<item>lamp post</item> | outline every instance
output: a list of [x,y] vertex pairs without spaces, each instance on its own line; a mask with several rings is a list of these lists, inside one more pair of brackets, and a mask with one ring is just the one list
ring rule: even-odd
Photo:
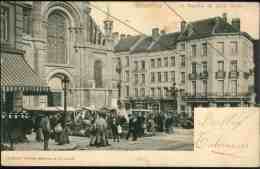
[[62,85],[64,92],[64,114],[65,116],[64,121],[65,119],[64,123],[67,123],[65,122],[69,121],[69,116],[67,114],[67,86],[69,82],[69,80],[67,76],[64,76],[63,80],[62,78]]
[[184,91],[184,89],[179,89],[176,87],[176,83],[174,81],[172,88],[171,87],[171,92],[173,97],[177,97],[176,100],[177,110],[178,112],[178,96],[179,97],[178,93],[180,92],[180,93]]
[[122,69],[121,60],[119,57],[117,60],[116,70],[117,74],[118,72],[119,80],[117,84],[118,92],[118,101],[117,102],[118,108],[121,108],[121,100],[120,102],[121,96],[121,77]]

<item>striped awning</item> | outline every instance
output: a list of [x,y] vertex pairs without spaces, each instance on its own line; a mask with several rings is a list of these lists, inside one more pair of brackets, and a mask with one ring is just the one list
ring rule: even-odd
[[1,91],[6,92],[21,91],[25,94],[31,95],[38,94],[47,94],[49,91],[49,87],[48,87],[46,82],[41,79],[40,77],[31,67],[25,60],[22,55],[10,53],[1,53]]

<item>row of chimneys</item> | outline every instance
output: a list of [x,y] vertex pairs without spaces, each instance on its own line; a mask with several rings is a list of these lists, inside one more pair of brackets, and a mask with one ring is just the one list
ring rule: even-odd
[[[238,18],[233,18],[231,22],[231,25],[236,29],[239,31],[240,31],[240,19]],[[152,36],[155,40],[158,36],[159,38],[160,33],[159,35],[159,28],[153,28],[152,31]],[[181,31],[182,33],[185,29],[186,25],[186,21],[182,21],[180,27],[181,25]],[[226,21],[227,23],[227,13],[223,13],[222,16],[222,17],[225,23]],[[161,34],[165,34],[165,31],[163,30],[161,30]]]
[[129,34],[125,35],[127,34],[120,34],[120,36],[118,32],[114,32],[112,33],[112,37],[114,40],[118,40],[128,38],[132,36]]
[[[152,38],[154,39],[156,39],[161,35],[159,34],[164,35],[166,33],[165,30],[161,30],[159,33],[159,28],[153,28],[152,31]],[[119,37],[119,33],[117,32],[116,32],[112,33],[112,35],[113,39],[118,40],[127,38],[131,36],[132,35],[126,34],[128,35],[122,34],[120,34],[120,39]],[[231,22],[231,25],[239,31],[240,31],[240,19],[238,18],[233,18]],[[185,29],[186,25],[186,21],[182,21],[180,27],[181,25],[181,31],[182,33]],[[222,16],[222,20],[223,18],[224,22],[227,22],[227,13],[223,13]]]
[[[125,35],[127,34],[120,34],[120,36],[118,32],[113,32],[112,34],[112,38],[115,40],[119,40],[131,37],[131,35],[129,34]],[[152,31],[152,37],[155,38],[156,38],[160,36],[161,33],[161,35],[165,34],[165,30],[161,30],[159,34],[159,28],[153,28]]]

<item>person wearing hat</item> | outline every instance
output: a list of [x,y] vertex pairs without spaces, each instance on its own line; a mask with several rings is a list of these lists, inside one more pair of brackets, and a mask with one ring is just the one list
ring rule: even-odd
[[133,136],[133,141],[137,140],[137,132],[136,134],[137,130],[137,122],[136,124],[137,120],[133,115],[129,114],[128,116],[129,118],[129,122],[128,131],[126,139],[128,140],[128,139],[132,133]]

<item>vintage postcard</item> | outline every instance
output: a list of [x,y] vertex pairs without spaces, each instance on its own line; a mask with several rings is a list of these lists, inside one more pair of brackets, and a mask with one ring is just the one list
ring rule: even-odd
[[258,2],[205,2],[129,1],[125,2],[111,1],[100,2],[94,1],[0,1],[1,29],[1,152],[1,164],[5,166],[26,166],[30,165],[67,166],[226,166],[256,167],[260,165],[260,54],[259,50],[260,18],[260,6]]

